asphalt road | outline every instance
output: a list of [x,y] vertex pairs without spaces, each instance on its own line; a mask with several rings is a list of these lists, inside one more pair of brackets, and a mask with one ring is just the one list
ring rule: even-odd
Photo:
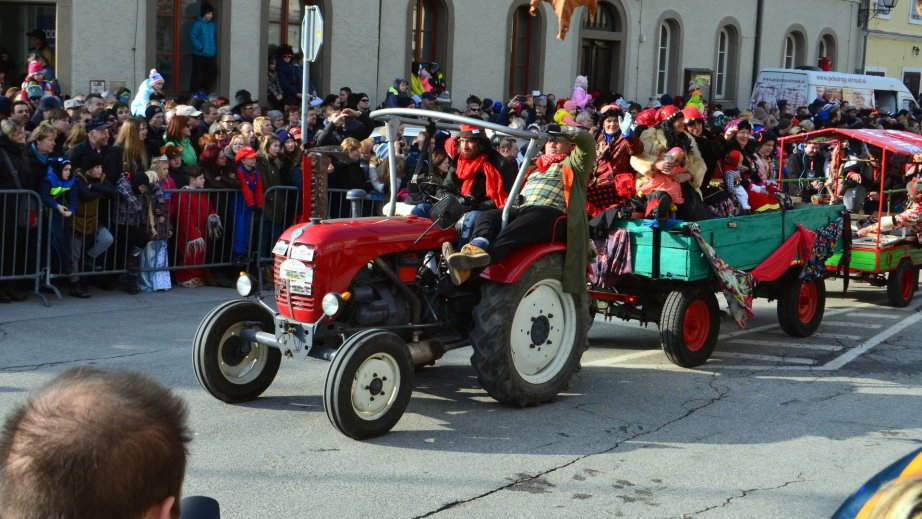
[[468,363],[469,349],[451,352],[435,366],[417,373],[416,388],[407,413],[390,435],[360,443],[338,434],[326,419],[320,399],[327,362],[284,360],[278,377],[263,397],[249,404],[230,406],[213,399],[196,383],[190,361],[191,339],[199,320],[212,306],[235,295],[228,288],[175,289],[168,293],[137,295],[105,293],[84,301],[67,298],[46,309],[36,301],[0,306],[0,409],[4,414],[30,390],[69,366],[85,364],[147,372],[175,389],[189,403],[195,434],[184,492],[214,496],[221,502],[224,518],[598,517],[661,518],[827,517],[872,474],[922,444],[922,417],[918,404],[922,391],[922,297],[906,310],[885,306],[885,290],[853,284],[846,299],[834,294],[842,285],[828,281],[827,315],[817,335],[804,339],[790,339],[777,328],[774,303],[756,302],[756,317],[745,331],[724,319],[720,344],[711,362],[696,370],[670,365],[658,348],[657,326],[596,321],[590,333],[591,346],[569,391],[553,404],[522,410],[499,406],[482,391]]

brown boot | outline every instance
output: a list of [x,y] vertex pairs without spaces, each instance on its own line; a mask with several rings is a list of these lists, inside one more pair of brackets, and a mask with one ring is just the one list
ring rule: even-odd
[[448,262],[448,258],[456,253],[451,243],[446,241],[442,246],[442,256],[448,267],[448,272],[451,280],[454,285],[459,286],[468,279],[470,274],[469,270],[459,270],[452,267]]
[[[490,256],[482,248],[469,244],[465,244],[459,252],[447,254],[447,262],[453,284],[459,285],[465,282],[470,276],[471,269],[486,267],[490,262]],[[446,251],[444,245],[443,247],[443,255]]]

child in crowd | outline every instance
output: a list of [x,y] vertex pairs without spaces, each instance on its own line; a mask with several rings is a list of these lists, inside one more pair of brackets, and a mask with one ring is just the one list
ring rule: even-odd
[[652,177],[640,187],[640,191],[645,194],[649,194],[655,191],[659,191],[667,193],[671,198],[672,203],[677,205],[684,202],[680,184],[674,178],[674,176],[685,172],[685,153],[680,147],[673,147],[665,153],[654,165],[654,169]]
[[69,160],[59,157],[55,158],[49,158],[47,162],[49,166],[45,176],[40,185],[39,194],[43,203],[51,209],[51,249],[58,266],[59,272],[68,273],[72,271],[71,252],[69,234],[65,229],[64,221],[72,217],[78,206],[77,192],[74,188],[75,180],[72,176],[72,165]]
[[253,239],[251,232],[253,219],[261,217],[263,209],[263,186],[262,175],[256,167],[258,153],[252,146],[244,146],[236,153],[235,160],[237,167],[236,175],[240,183],[240,193],[244,203],[237,203],[235,207],[235,219],[233,245],[234,263],[241,267],[248,262],[246,255],[249,251],[249,246]]
[[716,180],[723,180],[728,191],[733,195],[735,200],[743,212],[747,213],[751,211],[748,193],[742,185],[742,175],[741,170],[745,167],[742,165],[743,155],[737,150],[732,150],[719,162],[713,178]]
[[[177,253],[180,266],[192,266],[206,264],[206,238],[220,238],[220,220],[207,194],[199,191],[205,187],[205,172],[199,167],[189,167],[187,171],[187,184],[177,198],[178,213],[177,230]],[[200,268],[181,269],[177,273],[177,280],[181,286],[188,288],[197,288],[203,286],[204,269]]]
[[31,87],[34,92],[37,87],[41,93],[38,97],[46,95],[53,95],[53,90],[50,83],[44,80],[44,76],[45,72],[43,63],[39,61],[31,61],[28,66],[28,73],[21,87],[20,98],[23,102],[29,102],[29,90]]
[[[75,173],[76,190],[78,194],[79,203],[72,222],[75,238],[80,241],[79,245],[75,242],[74,247],[76,258],[75,263],[82,272],[92,272],[105,268],[100,258],[114,244],[114,238],[108,227],[111,207],[110,203],[118,197],[117,189],[106,178],[102,170],[102,158],[94,152],[84,155],[80,168]],[[73,296],[80,298],[90,298],[88,277],[83,275],[69,293]],[[81,258],[84,264],[80,267]]]

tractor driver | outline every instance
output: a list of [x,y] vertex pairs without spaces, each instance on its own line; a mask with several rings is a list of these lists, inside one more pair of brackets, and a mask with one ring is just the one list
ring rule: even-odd
[[552,136],[545,144],[544,151],[529,172],[521,192],[521,203],[513,210],[508,226],[501,231],[502,210],[497,208],[484,211],[477,215],[472,240],[458,252],[454,251],[450,243],[443,244],[443,257],[447,258],[451,279],[457,286],[469,279],[472,270],[500,261],[514,249],[520,246],[566,240],[567,249],[564,267],[563,288],[570,293],[578,293],[586,289],[585,278],[588,255],[589,231],[586,210],[586,185],[595,163],[595,142],[590,134],[582,129],[551,124],[546,131]]

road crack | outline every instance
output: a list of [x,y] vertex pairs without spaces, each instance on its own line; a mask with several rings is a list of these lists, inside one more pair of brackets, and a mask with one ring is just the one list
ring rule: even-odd
[[[429,517],[458,506],[470,503],[519,485],[524,485],[589,458],[609,453],[617,449],[626,443],[648,435],[654,434],[691,416],[701,410],[713,405],[726,397],[730,392],[729,387],[717,384],[717,373],[713,373],[708,384],[717,394],[698,406],[688,408],[683,414],[652,429],[642,431],[615,443],[610,447],[594,452],[582,455],[562,464],[535,474],[521,474],[509,483],[466,499],[461,499],[444,504],[436,509],[413,518],[418,519]],[[702,402],[701,398],[685,401],[684,406],[692,402]]]
[[61,361],[50,362],[28,365],[0,367],[0,373],[19,373],[33,371],[46,367],[51,367],[68,364],[110,360],[153,354],[164,351],[167,351],[174,348],[161,348],[161,349],[138,352],[128,354],[105,357],[99,357],[83,359],[76,359]]
[[768,491],[780,489],[795,483],[801,483],[806,481],[803,477],[803,473],[799,473],[796,479],[788,481],[774,487],[756,488],[741,490],[739,495],[730,496],[721,504],[708,507],[690,514],[683,514],[684,517],[699,515],[714,509],[723,508],[730,504],[733,500],[743,498],[753,493],[763,491]]

